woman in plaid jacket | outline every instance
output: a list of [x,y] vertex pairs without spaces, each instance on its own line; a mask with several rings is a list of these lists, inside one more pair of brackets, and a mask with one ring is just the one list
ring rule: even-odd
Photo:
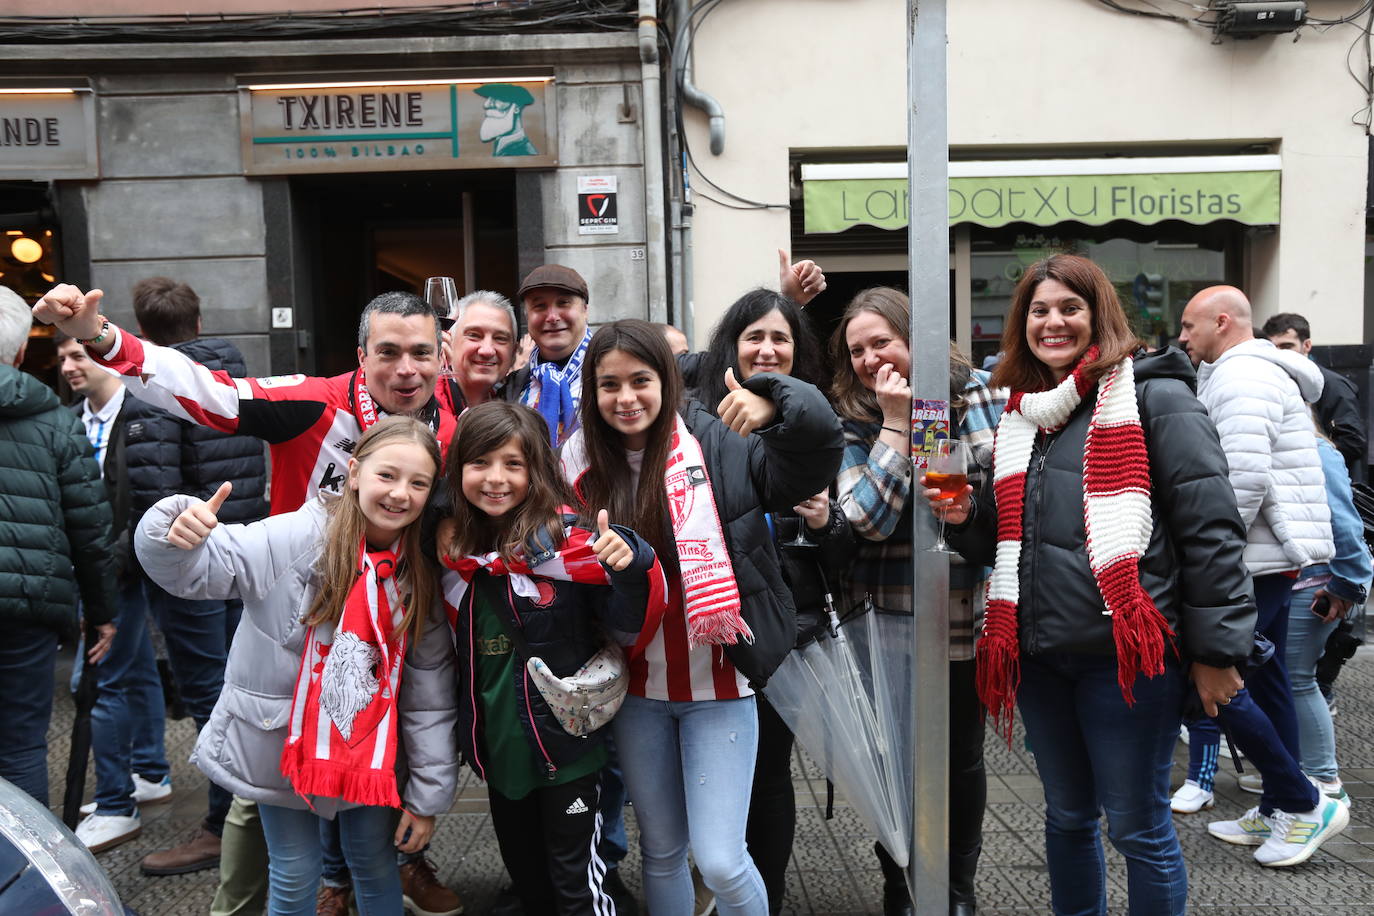
[[[858,553],[842,588],[853,606],[869,598],[878,612],[912,614],[911,499],[913,468],[910,456],[911,406],[908,296],[897,290],[880,286],[860,293],[848,306],[830,343],[837,376],[831,392],[844,429],[845,449],[837,486],[839,504],[858,537]],[[972,914],[975,907],[974,878],[980,852],[986,785],[983,757],[983,716],[975,692],[973,647],[976,624],[983,606],[986,569],[965,563],[955,554],[950,567],[950,813],[949,836],[951,914]],[[973,448],[975,460],[969,476],[974,481],[990,455],[996,425],[1006,402],[1005,393],[988,388],[988,374],[976,369],[951,344],[950,389],[955,434]],[[880,845],[877,850],[884,874],[884,914],[912,912],[903,875]]]

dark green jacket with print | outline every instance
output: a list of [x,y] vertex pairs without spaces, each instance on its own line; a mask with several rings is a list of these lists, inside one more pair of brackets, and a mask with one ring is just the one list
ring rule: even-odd
[[0,366],[0,627],[20,624],[49,626],[66,634],[76,631],[78,595],[82,598],[88,624],[102,624],[115,618],[109,537],[111,517],[105,490],[81,421],[60,404],[55,394],[35,378],[10,366]]

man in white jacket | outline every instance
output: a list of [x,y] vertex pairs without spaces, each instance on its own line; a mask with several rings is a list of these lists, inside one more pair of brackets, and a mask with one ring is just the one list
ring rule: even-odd
[[[1261,846],[1254,858],[1265,866],[1283,866],[1305,861],[1326,838],[1340,831],[1349,820],[1342,805],[1319,794],[1301,772],[1295,712],[1284,661],[1290,597],[1297,572],[1305,566],[1329,560],[1334,552],[1325,484],[1308,403],[1320,397],[1324,379],[1315,364],[1254,336],[1250,303],[1238,288],[1218,285],[1199,292],[1185,307],[1179,340],[1198,367],[1198,395],[1216,426],[1231,469],[1229,474],[1247,536],[1244,560],[1253,579],[1257,612],[1256,632],[1274,644],[1273,658],[1245,674],[1247,687],[1224,708],[1219,720],[1264,778],[1260,804],[1237,820],[1214,822],[1208,828],[1211,835],[1235,844]],[[1203,739],[1210,723],[1204,721],[1189,729],[1192,740]]]

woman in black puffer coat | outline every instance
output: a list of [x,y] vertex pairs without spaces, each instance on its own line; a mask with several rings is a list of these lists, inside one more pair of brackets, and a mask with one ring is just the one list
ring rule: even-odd
[[1018,704],[1045,791],[1047,858],[1055,913],[1106,912],[1106,882],[1098,823],[1105,810],[1111,842],[1126,859],[1131,913],[1180,914],[1186,909],[1186,873],[1169,806],[1169,774],[1187,681],[1191,677],[1210,715],[1241,688],[1236,667],[1250,652],[1255,613],[1242,553],[1245,539],[1217,432],[1193,393],[1192,366],[1177,349],[1146,353],[1138,346],[1112,284],[1100,268],[1082,257],[1057,255],[1030,266],[1015,291],[1002,343],[1005,354],[991,381],[1012,391],[994,446],[994,474],[986,476],[977,499],[942,500],[934,488],[924,494],[950,524],[946,538],[970,562],[995,565],[976,662],[979,696],[1010,738],[1012,703]]

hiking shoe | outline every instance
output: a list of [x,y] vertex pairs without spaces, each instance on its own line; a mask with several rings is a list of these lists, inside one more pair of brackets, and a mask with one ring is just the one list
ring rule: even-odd
[[1258,773],[1247,773],[1238,775],[1237,780],[1238,785],[1241,790],[1254,794],[1262,794],[1262,776]]
[[1202,789],[1194,780],[1186,780],[1174,794],[1171,799],[1171,808],[1174,812],[1182,814],[1192,814],[1204,809],[1211,809],[1214,804],[1213,792]]
[[399,868],[403,894],[403,905],[415,916],[457,916],[463,912],[463,903],[457,894],[439,881],[431,863],[423,857],[404,864]]
[[1239,819],[1232,821],[1217,821],[1208,824],[1208,833],[1215,837],[1229,843],[1246,846],[1262,846],[1269,838],[1271,834],[1270,819],[1259,813],[1258,805],[1250,809]]
[[163,876],[184,874],[217,867],[220,861],[221,839],[201,825],[180,845],[146,855],[139,866],[142,874],[149,876]]
[[1323,842],[1343,830],[1349,823],[1349,812],[1338,800],[1323,796],[1318,806],[1311,811],[1297,814],[1276,810],[1271,818],[1272,833],[1255,853],[1255,860],[1266,867],[1286,867],[1304,862],[1313,855]]
[[138,837],[141,832],[141,820],[136,809],[132,815],[112,815],[92,814],[83,819],[77,826],[75,834],[91,853],[97,853]]
[[352,890],[351,885],[336,886],[322,885],[317,893],[316,916],[348,916]]
[[[136,773],[131,775],[134,787],[132,799],[136,805],[166,801],[172,795],[172,788],[169,776],[165,776],[159,781],[155,782],[145,779]],[[79,810],[84,815],[96,813],[97,805],[94,801],[81,806]]]

